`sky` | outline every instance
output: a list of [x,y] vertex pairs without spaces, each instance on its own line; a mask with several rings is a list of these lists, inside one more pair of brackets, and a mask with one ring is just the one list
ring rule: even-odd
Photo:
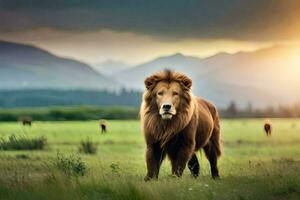
[[286,43],[291,44],[300,42],[300,0],[180,0],[105,0],[85,0],[0,0],[0,39],[36,45],[58,55],[74,58],[93,64],[102,62],[108,59],[122,61],[132,65],[144,62],[159,56],[169,55],[179,52],[184,54],[202,57],[210,56],[220,52],[234,53],[240,51],[251,51],[277,44]]

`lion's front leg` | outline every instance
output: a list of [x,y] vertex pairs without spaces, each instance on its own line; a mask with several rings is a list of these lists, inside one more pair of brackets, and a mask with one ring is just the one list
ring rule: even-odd
[[147,145],[146,157],[147,167],[147,174],[144,179],[146,181],[147,181],[154,178],[158,178],[160,166],[165,156],[165,154],[158,143],[155,144]]
[[187,163],[191,157],[191,156],[193,153],[193,148],[186,146],[188,147],[183,147],[179,148],[176,152],[171,152],[169,153],[169,157],[171,161],[172,169],[172,175],[174,175],[178,177],[181,177],[185,168],[186,168]]
[[193,148],[189,147],[185,147],[178,150],[178,151],[174,165],[174,168],[172,167],[173,174],[179,177],[181,177],[185,168],[186,168],[187,163],[190,159],[193,153]]
[[188,162],[193,154],[194,150],[194,145],[193,141],[189,142],[190,141],[185,141],[187,142],[183,144],[177,143],[175,143],[169,146],[168,151],[167,149],[168,156],[171,162],[172,168],[172,175],[174,176],[181,177],[184,170]]

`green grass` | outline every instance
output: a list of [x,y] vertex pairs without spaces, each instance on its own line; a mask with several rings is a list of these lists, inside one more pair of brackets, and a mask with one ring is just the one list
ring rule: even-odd
[[[107,134],[101,134],[97,121],[75,122],[35,122],[32,127],[24,127],[14,122],[0,123],[0,136],[6,139],[12,134],[19,136],[25,135],[29,138],[46,137],[48,144],[46,150],[23,151],[0,151],[0,199],[135,199],[230,199],[234,200],[249,199],[300,199],[300,119],[273,119],[273,132],[271,137],[266,137],[263,132],[263,119],[246,119],[242,120],[222,120],[222,134],[224,142],[224,153],[219,162],[221,179],[216,181],[211,179],[208,160],[198,152],[198,157],[201,163],[201,176],[197,179],[190,178],[189,170],[185,170],[184,176],[180,179],[170,177],[170,165],[168,159],[163,163],[160,176],[158,181],[144,182],[143,178],[146,172],[145,157],[145,147],[139,121],[109,121]],[[54,164],[57,158],[57,152],[66,157],[79,156],[88,169],[87,175],[76,177],[65,176]],[[88,137],[98,148],[97,154],[79,154],[78,149],[82,140],[86,140]]]

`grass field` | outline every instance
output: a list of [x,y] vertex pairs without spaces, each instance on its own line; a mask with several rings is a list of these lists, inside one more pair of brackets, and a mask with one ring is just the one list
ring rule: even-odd
[[[198,154],[201,165],[200,177],[196,179],[191,178],[188,170],[185,170],[184,175],[181,179],[170,177],[170,165],[168,159],[163,163],[160,176],[158,181],[144,182],[143,178],[146,172],[144,153],[145,147],[140,129],[139,121],[109,121],[108,134],[101,135],[96,121],[80,122],[35,122],[32,127],[24,127],[17,123],[0,123],[0,137],[6,138],[13,133],[17,136],[22,135],[32,138],[43,136],[47,138],[48,144],[45,150],[19,151],[0,151],[0,199],[134,199],[228,199],[232,200],[253,199],[300,199],[300,119],[272,119],[274,130],[271,137],[266,137],[262,129],[264,120],[259,119],[247,119],[243,120],[222,120],[222,135],[224,143],[224,153],[219,162],[221,180],[212,180],[210,176],[209,164],[204,155]],[[58,152],[63,156],[79,155],[87,166],[89,170],[87,175],[80,177],[66,176],[57,169],[54,164]],[[94,155],[79,154],[78,149],[80,141],[88,138],[98,145],[98,152]]]

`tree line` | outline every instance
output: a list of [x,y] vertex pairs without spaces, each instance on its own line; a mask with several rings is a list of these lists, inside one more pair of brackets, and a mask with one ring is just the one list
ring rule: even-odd
[[139,109],[136,107],[130,107],[124,106],[120,107],[112,106],[108,107],[90,106],[49,106],[51,107],[33,108],[18,108],[4,109],[0,109],[0,121],[20,121],[24,117],[29,117],[33,119],[33,121],[82,121],[87,120],[110,119],[138,119],[139,115]]
[[236,103],[233,101],[230,103],[227,108],[223,109],[219,109],[220,113],[223,118],[299,118],[300,116],[300,102],[293,105],[280,105],[276,107],[272,106],[270,106],[263,108],[253,108],[249,102],[249,104],[246,108],[240,109],[242,108],[237,108]]
[[141,103],[142,93],[138,91],[128,90],[123,89],[119,91],[115,91],[79,90],[50,90],[40,89],[42,90],[35,89],[31,90],[20,90],[0,91],[0,108],[34,107],[59,106],[89,105],[102,106],[132,106],[136,107]]
[[[86,120],[103,118],[110,119],[137,119],[139,115],[139,109],[142,98],[142,92],[122,89],[122,90],[113,92],[109,91],[63,90],[24,90],[0,91],[0,121],[16,121],[21,117],[26,116],[30,116],[35,120]],[[283,105],[275,107],[270,106],[265,108],[256,109],[251,106],[251,102],[246,108],[239,108],[236,106],[236,102],[232,101],[226,108],[219,108],[219,111],[222,118],[271,118],[278,117],[283,118],[296,117],[300,117],[300,102],[293,105]]]

